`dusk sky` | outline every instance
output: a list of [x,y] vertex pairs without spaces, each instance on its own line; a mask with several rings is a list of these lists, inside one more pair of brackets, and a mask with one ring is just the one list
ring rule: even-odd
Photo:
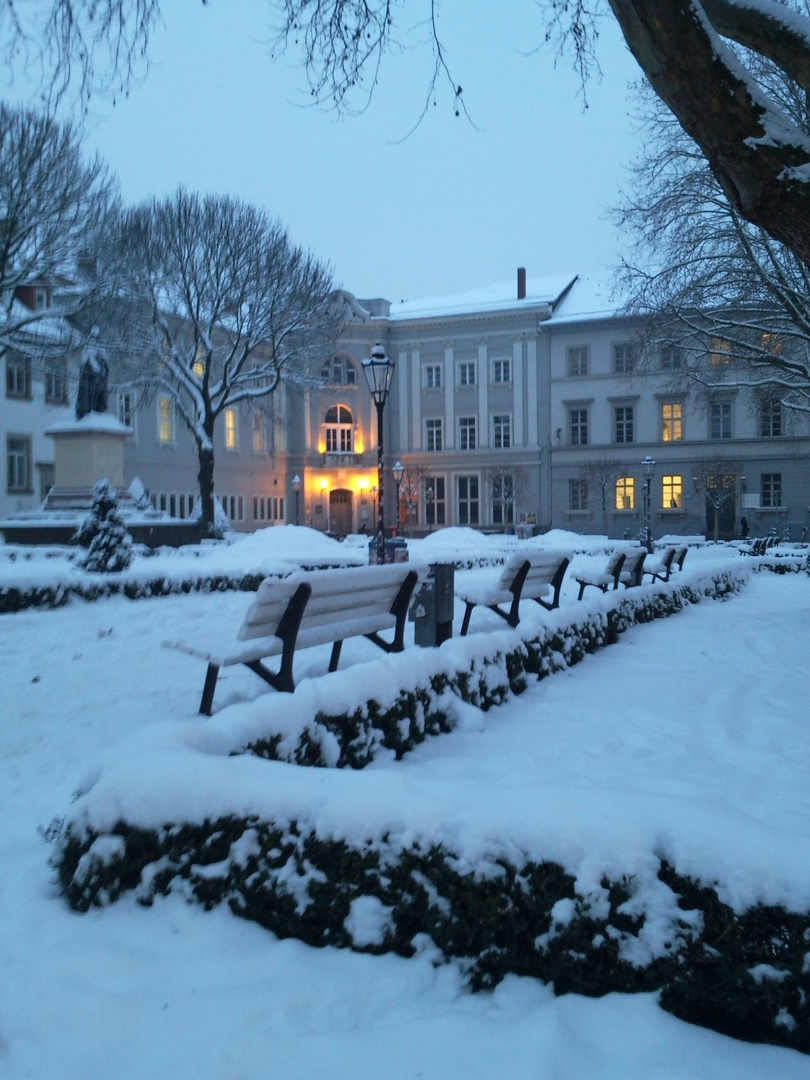
[[[168,1],[152,42],[150,71],[114,106],[96,99],[88,124],[86,147],[98,150],[118,175],[126,202],[172,193],[181,184],[198,191],[232,194],[264,207],[286,225],[294,239],[331,264],[337,282],[360,297],[384,296],[392,301],[447,294],[512,279],[519,264],[532,275],[596,270],[613,263],[619,240],[604,211],[614,202],[636,142],[628,112],[627,82],[638,72],[611,21],[604,24],[598,47],[604,77],[587,85],[588,109],[584,108],[576,74],[545,47],[541,13],[534,0],[509,0],[508,6],[480,0],[441,4],[439,26],[453,72],[476,127],[453,113],[451,96],[443,85],[423,122],[409,135],[424,105],[432,62],[424,26],[412,29],[413,50],[386,58],[372,102],[361,115],[344,117],[300,106],[307,98],[304,70],[292,52],[275,63],[269,56],[272,6],[252,0],[211,0],[208,4]],[[421,18],[422,0],[409,0],[400,16],[404,30]]]

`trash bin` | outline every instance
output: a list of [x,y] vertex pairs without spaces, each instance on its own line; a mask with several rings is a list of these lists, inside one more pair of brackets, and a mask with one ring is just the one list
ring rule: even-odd
[[[406,538],[402,537],[396,537],[385,540],[385,563],[400,563],[409,561],[409,555]],[[376,565],[378,561],[377,555],[378,545],[376,536],[369,541],[369,565]]]
[[415,644],[421,647],[430,647],[438,645],[452,637],[454,597],[454,564],[431,564],[427,578],[415,593],[410,610],[409,617],[414,623],[414,634]]

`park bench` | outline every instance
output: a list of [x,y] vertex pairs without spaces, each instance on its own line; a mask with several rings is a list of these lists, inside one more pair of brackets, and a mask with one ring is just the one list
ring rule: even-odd
[[646,548],[639,548],[628,553],[625,563],[620,575],[620,581],[626,588],[640,586],[642,583],[647,553]]
[[616,550],[610,558],[604,571],[600,573],[583,573],[575,579],[579,586],[578,600],[582,599],[586,587],[591,586],[597,588],[606,593],[611,587],[616,591],[620,582],[620,578],[627,556],[627,551]]
[[[296,572],[286,578],[265,578],[247,612],[235,640],[211,649],[177,642],[163,642],[163,646],[175,648],[206,660],[208,665],[199,711],[209,716],[220,668],[237,664],[245,665],[279,691],[294,692],[293,661],[296,649],[332,643],[329,672],[337,670],[343,640],[363,635],[387,652],[402,652],[407,610],[420,573],[407,564]],[[271,671],[263,661],[280,656],[278,671]],[[393,630],[391,640],[382,639],[380,633]]]
[[[548,610],[553,610],[559,606],[561,587],[571,556],[566,552],[547,550],[538,550],[530,552],[516,551],[507,560],[499,577],[491,582],[479,582],[456,590],[456,595],[466,604],[460,636],[466,636],[472,612],[476,606],[484,606],[500,615],[512,628],[519,624],[519,606],[521,599],[532,599]],[[500,608],[505,603],[510,607],[505,611]]]
[[668,547],[659,561],[651,563],[644,563],[644,574],[651,575],[651,582],[657,580],[668,582],[673,571],[682,570],[687,551],[687,546],[680,547]]

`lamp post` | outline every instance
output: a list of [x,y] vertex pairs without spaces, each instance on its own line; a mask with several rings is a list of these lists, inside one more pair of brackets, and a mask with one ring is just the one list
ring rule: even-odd
[[649,554],[653,550],[650,520],[651,516],[651,483],[656,463],[648,454],[641,463],[644,471],[645,485],[644,514],[645,545]]
[[404,472],[404,467],[398,458],[392,469],[393,476],[396,488],[396,513],[397,535],[401,530],[400,497],[400,488]]
[[362,364],[370,393],[374,401],[377,413],[377,459],[378,481],[377,536],[377,564],[384,564],[385,560],[384,491],[383,461],[384,443],[383,414],[393,375],[394,362],[387,356],[381,343],[377,343],[372,350],[370,355]]
[[434,492],[433,483],[428,483],[425,488],[426,518],[426,523],[428,527],[429,534],[432,530],[434,512]]
[[299,500],[302,483],[300,475],[296,474],[293,478],[292,482],[292,486],[295,497],[295,523],[297,527],[299,524]]

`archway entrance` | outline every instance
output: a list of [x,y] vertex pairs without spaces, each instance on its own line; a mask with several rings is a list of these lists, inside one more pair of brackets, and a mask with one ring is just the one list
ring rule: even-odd
[[348,489],[335,489],[330,492],[330,529],[331,533],[340,537],[347,535],[353,531],[353,498],[352,491]]

